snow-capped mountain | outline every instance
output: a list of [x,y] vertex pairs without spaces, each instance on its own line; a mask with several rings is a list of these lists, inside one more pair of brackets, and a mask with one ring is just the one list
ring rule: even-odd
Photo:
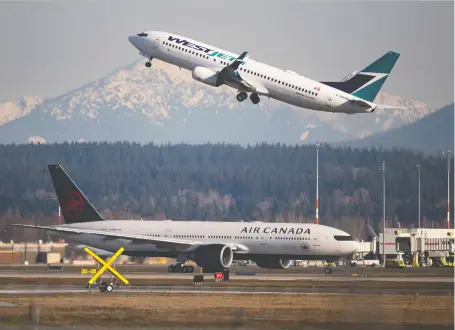
[[28,114],[31,110],[35,108],[43,102],[44,98],[42,97],[24,97],[16,100],[0,103],[0,126],[10,121],[15,120],[23,116]]
[[296,144],[320,141],[331,142],[357,139],[413,122],[433,112],[431,108],[420,102],[407,100],[387,94],[379,94],[376,102],[389,105],[406,106],[408,110],[379,110],[375,113],[353,115],[325,113],[311,110],[301,109],[262,97],[260,104],[254,105],[248,100],[240,103],[235,99],[236,91],[226,87],[210,87],[193,80],[190,72],[155,60],[151,68],[146,68],[141,60],[115,71],[107,76],[58,97],[49,99],[35,97],[0,103],[0,143],[25,143],[29,139],[52,142],[89,140],[102,141],[126,140],[139,142],[174,143],[182,142],[189,143],[220,142],[238,143],[277,142]]

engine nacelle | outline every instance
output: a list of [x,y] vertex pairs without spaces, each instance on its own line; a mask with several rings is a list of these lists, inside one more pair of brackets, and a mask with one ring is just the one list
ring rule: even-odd
[[218,80],[218,73],[215,72],[205,67],[198,66],[193,70],[192,74],[192,78],[198,81],[211,86],[216,87],[220,86],[221,84]]
[[258,267],[270,269],[285,269],[289,268],[292,262],[292,260],[283,259],[270,257],[261,257],[254,259],[254,260]]
[[230,267],[232,263],[234,255],[232,249],[228,246],[220,244],[211,244],[213,245],[202,246],[198,247],[191,256],[191,259],[195,261],[198,266],[203,268],[204,271],[210,272],[221,271],[225,269]]

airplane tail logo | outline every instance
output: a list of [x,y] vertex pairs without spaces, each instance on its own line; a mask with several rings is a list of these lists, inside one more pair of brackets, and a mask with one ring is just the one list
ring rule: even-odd
[[76,191],[67,194],[64,199],[65,200],[62,209],[63,214],[69,216],[75,216],[79,214],[83,211],[84,207],[84,203],[82,195],[78,192]]
[[104,220],[103,218],[88,200],[60,165],[48,165],[48,167],[62,212],[64,221],[67,224],[83,222],[100,221]]
[[380,58],[359,72],[354,72],[349,75],[339,82],[322,82],[322,83],[338,89],[342,91],[370,102],[373,102],[386,80],[393,68],[400,55],[401,54],[391,51],[389,51]]

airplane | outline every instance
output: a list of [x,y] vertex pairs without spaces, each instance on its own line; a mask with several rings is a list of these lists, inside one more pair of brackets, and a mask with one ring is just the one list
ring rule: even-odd
[[192,78],[197,81],[213,87],[226,85],[238,91],[237,99],[240,103],[247,98],[249,93],[252,104],[258,104],[261,96],[278,100],[298,107],[327,112],[351,114],[374,112],[378,107],[384,108],[407,109],[403,107],[375,104],[374,100],[401,54],[390,51],[360,71],[356,70],[340,81],[332,82],[321,82],[302,76],[291,70],[283,70],[251,59],[246,51],[239,55],[198,41],[175,34],[161,31],[146,31],[128,37],[130,43],[139,50],[139,54],[147,58],[146,67],[151,67],[151,62],[153,58],[192,71]]
[[193,261],[207,273],[228,270],[234,260],[253,260],[260,268],[277,269],[287,269],[293,260],[326,260],[328,264],[324,271],[328,274],[332,272],[331,263],[344,256],[350,256],[359,249],[359,243],[347,233],[338,229],[318,224],[203,221],[175,221],[167,220],[159,221],[137,220],[107,220],[103,218],[69,176],[60,164],[48,165],[65,224],[49,226],[17,224],[10,225],[47,231],[55,234],[61,238],[106,251],[115,252],[121,247],[125,249],[124,254],[130,256],[176,258],[177,264],[169,266],[169,272],[194,272],[194,267],[182,264],[189,260]]

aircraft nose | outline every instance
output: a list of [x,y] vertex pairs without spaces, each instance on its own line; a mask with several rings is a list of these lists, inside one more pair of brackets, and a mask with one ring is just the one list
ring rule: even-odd
[[134,46],[137,48],[137,41],[138,37],[134,35],[132,35],[128,37],[129,42]]

